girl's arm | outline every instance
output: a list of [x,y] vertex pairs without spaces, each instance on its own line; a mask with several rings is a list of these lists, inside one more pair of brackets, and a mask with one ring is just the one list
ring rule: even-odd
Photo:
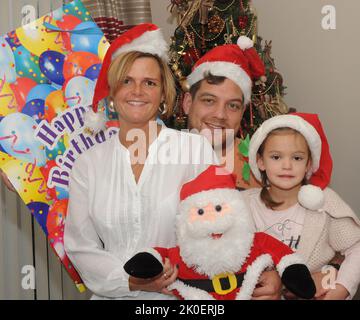
[[337,251],[338,251],[345,255],[345,258],[338,272],[336,283],[336,288],[331,290],[326,294],[325,299],[328,298],[340,299],[347,295],[345,298],[351,299],[356,292],[360,282],[360,227],[351,217],[345,218],[331,219],[329,234],[330,245]]

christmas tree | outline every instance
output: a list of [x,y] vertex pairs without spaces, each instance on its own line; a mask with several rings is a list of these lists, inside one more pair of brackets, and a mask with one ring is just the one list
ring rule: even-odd
[[240,135],[242,139],[254,132],[263,121],[275,115],[287,113],[288,109],[282,98],[284,94],[284,89],[282,76],[276,69],[274,61],[271,55],[271,41],[263,43],[262,39],[257,34],[257,16],[249,0],[171,0],[171,6],[170,10],[178,19],[178,26],[171,40],[170,51],[170,66],[176,78],[178,95],[173,118],[169,120],[167,124],[178,129],[186,128],[187,119],[181,107],[183,94],[187,89],[186,76],[191,73],[191,68],[201,56],[214,47],[228,43],[236,43],[239,36],[245,35],[253,40],[254,45],[265,64],[266,72],[266,82],[257,81],[253,88],[252,102],[244,114]]

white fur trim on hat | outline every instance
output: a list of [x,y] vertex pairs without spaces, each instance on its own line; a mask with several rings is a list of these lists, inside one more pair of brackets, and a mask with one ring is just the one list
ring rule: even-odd
[[91,132],[95,134],[100,131],[106,129],[106,117],[104,113],[103,112],[99,112],[95,113],[91,107],[89,110],[85,112],[84,119],[84,127],[90,130]]
[[190,87],[191,86],[199,81],[204,79],[206,74],[210,72],[213,76],[223,76],[235,82],[239,86],[242,91],[244,95],[244,103],[245,105],[249,103],[251,98],[252,81],[247,73],[237,64],[229,62],[221,61],[216,61],[214,62],[205,62],[196,67],[193,71],[187,78],[187,81]]
[[300,188],[300,190],[298,194],[298,200],[301,205],[306,208],[314,211],[318,210],[322,208],[325,202],[325,198],[323,190],[321,188],[314,185],[305,185]]
[[276,116],[267,120],[259,127],[250,140],[249,155],[249,164],[252,171],[257,180],[261,181],[261,174],[257,164],[257,153],[259,148],[270,132],[278,128],[288,127],[300,132],[306,140],[311,152],[312,162],[312,166],[307,175],[308,179],[314,172],[318,171],[321,154],[321,139],[315,128],[305,120],[299,116],[288,114],[290,115],[282,115]]
[[156,30],[148,31],[144,33],[140,36],[129,43],[122,46],[114,52],[112,56],[112,60],[120,54],[125,52],[136,51],[153,54],[158,56],[168,62],[168,45],[163,36],[160,29]]

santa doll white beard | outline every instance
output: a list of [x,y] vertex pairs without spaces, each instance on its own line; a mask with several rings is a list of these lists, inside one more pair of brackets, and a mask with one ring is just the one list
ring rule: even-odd
[[[202,222],[188,223],[187,221],[183,221],[178,228],[180,253],[185,263],[190,267],[194,267],[197,272],[201,274],[205,274],[211,278],[218,274],[226,272],[238,272],[244,263],[252,244],[254,235],[253,226],[248,220],[242,218],[247,217],[247,213],[244,213],[244,217],[240,217],[242,213],[236,214],[231,213],[222,217],[218,217],[213,223],[208,221]],[[218,238],[213,238],[211,234],[223,234]]]

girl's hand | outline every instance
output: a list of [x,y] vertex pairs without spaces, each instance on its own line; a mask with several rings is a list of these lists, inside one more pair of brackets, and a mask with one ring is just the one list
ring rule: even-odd
[[322,300],[345,300],[349,295],[349,293],[345,287],[340,284],[336,284],[336,285],[335,289],[330,289],[325,295]]
[[178,273],[177,267],[171,265],[168,258],[165,258],[164,268],[163,273],[153,278],[145,279],[132,277],[131,275],[129,278],[129,285],[130,291],[138,290],[152,292],[159,292],[165,294],[174,295],[166,288],[176,280]]

